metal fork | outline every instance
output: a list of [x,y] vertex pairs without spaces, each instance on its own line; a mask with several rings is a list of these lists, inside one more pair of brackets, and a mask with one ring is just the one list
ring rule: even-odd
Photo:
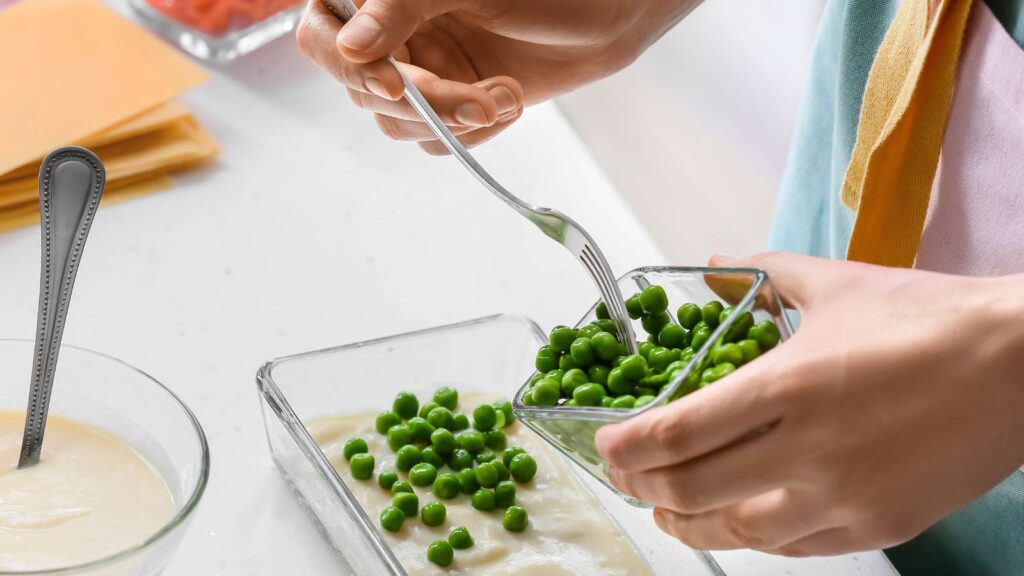
[[[584,266],[596,284],[607,307],[611,318],[615,322],[620,341],[624,342],[631,354],[637,354],[637,342],[617,282],[603,254],[589,233],[581,226],[565,214],[548,208],[535,206],[522,200],[507,190],[484,169],[453,134],[394,59],[390,56],[388,60],[395,66],[404,83],[404,97],[424,120],[431,130],[452,154],[491,192],[515,211],[529,220],[548,236],[568,249]],[[351,0],[321,0],[344,23],[358,12]]]

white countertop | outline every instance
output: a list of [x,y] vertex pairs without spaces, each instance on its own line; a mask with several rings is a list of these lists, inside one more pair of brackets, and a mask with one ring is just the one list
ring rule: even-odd
[[[274,357],[506,311],[526,314],[546,327],[577,316],[583,303],[597,299],[589,279],[565,251],[484,191],[453,160],[428,157],[412,145],[391,142],[378,133],[370,116],[350,105],[343,89],[302,59],[287,38],[229,67],[214,70],[214,80],[183,98],[225,150],[215,167],[176,177],[174,190],[103,209],[97,216],[78,279],[64,340],[113,355],[147,371],[175,391],[194,410],[210,438],[212,481],[168,575],[337,574],[332,555],[276,473],[265,443],[254,378],[258,366]],[[531,108],[522,122],[479,152],[481,161],[512,190],[531,201],[565,210],[593,232],[617,273],[640,265],[665,263],[659,251],[553,105]],[[29,338],[34,333],[38,283],[39,232],[35,227],[0,236],[0,338]],[[837,559],[796,561],[737,551],[720,556],[729,574],[891,574],[878,552]]]

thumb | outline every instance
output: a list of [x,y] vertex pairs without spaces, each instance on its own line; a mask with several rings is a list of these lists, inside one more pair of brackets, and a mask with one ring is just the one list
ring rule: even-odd
[[465,7],[471,0],[436,0],[411,2],[407,0],[366,0],[355,15],[342,28],[337,37],[337,45],[339,50],[346,59],[358,63],[366,63],[386,57],[407,41],[422,23],[441,14]]
[[713,256],[709,261],[710,266],[719,267],[759,268],[766,272],[772,285],[778,292],[786,306],[803,309],[814,302],[821,293],[828,289],[823,287],[834,275],[835,267],[837,263],[831,260],[783,252],[767,252],[744,258],[735,258],[724,256]]

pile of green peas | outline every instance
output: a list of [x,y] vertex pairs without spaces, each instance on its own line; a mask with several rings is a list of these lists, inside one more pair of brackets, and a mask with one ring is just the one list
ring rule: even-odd
[[[504,429],[515,422],[510,401],[502,400],[474,407],[471,417],[457,411],[459,395],[452,387],[442,387],[423,405],[413,393],[401,392],[396,396],[391,409],[378,414],[375,420],[375,431],[384,436],[388,445],[395,453],[395,470],[384,470],[378,476],[378,486],[392,494],[392,504],[381,510],[379,519],[382,529],[397,533],[407,520],[419,516],[424,525],[434,527],[445,523],[447,511],[443,500],[453,500],[461,494],[469,497],[472,507],[484,513],[503,508],[502,526],[510,532],[523,532],[528,524],[528,512],[516,504],[516,483],[530,483],[537,473],[536,460],[521,447],[509,445]],[[427,549],[427,559],[440,566],[448,566],[454,561],[454,550],[472,547],[475,543],[467,528],[460,526],[452,529],[447,539],[435,540]],[[351,475],[357,480],[368,481],[373,478],[375,460],[364,438],[355,437],[348,440],[343,447],[343,455],[349,462]],[[421,507],[414,487],[429,488],[437,499]]]
[[[597,320],[578,329],[558,325],[551,331],[548,343],[539,349],[535,361],[536,373],[529,378],[530,389],[523,395],[523,403],[530,406],[595,407],[630,409],[642,407],[652,402],[693,359],[698,351],[708,342],[716,328],[734,313],[734,309],[714,300],[702,306],[692,303],[679,305],[674,318],[670,315],[667,294],[661,286],[650,285],[624,302],[631,319],[639,319],[648,336],[647,342],[638,342],[638,354],[630,355],[616,335],[616,328],[603,301],[596,309]],[[746,311],[738,314],[725,334],[715,341],[701,370],[692,370],[672,399],[677,398],[717,381],[777,345],[781,338],[778,327],[770,320],[755,323],[752,312]]]

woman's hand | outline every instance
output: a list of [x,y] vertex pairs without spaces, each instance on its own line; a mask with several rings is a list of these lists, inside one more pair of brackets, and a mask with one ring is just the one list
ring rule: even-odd
[[911,538],[942,517],[986,492],[1024,462],[1024,276],[978,279],[823,260],[786,254],[769,254],[742,261],[712,260],[717,265],[763,267],[787,303],[801,311],[802,324],[794,338],[710,387],[624,423],[599,429],[598,449],[611,466],[611,481],[624,492],[657,505],[654,517],[661,530],[698,549],[752,548],[782,555],[827,555],[891,546]]
[[385,58],[393,54],[440,115],[466,146],[481,144],[513,123],[522,113],[524,106],[552,97],[623,68],[660,35],[696,6],[700,0],[451,0],[365,0],[356,16],[343,27],[321,0],[310,0],[296,37],[301,51],[345,85],[355,105],[375,114],[380,129],[393,139],[418,141],[427,152],[438,154],[446,152],[414,110],[402,99],[402,80]]

